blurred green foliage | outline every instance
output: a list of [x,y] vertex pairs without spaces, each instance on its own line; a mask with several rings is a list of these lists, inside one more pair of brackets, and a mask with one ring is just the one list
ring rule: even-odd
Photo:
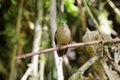
[[[14,45],[19,45],[18,52],[16,56],[19,55],[21,55],[23,53],[27,53],[32,51],[33,40],[34,36],[34,30],[32,30],[29,26],[29,21],[35,24],[36,18],[37,20],[36,13],[36,5],[34,1],[38,1],[36,0],[24,0],[23,10],[22,15],[21,26],[22,26],[20,34],[18,39],[15,38],[16,32],[16,26],[18,15],[19,4],[21,0],[1,0],[0,3],[0,55],[1,53],[0,60],[0,79],[3,80],[8,80],[9,75],[10,71],[10,64],[12,54],[13,46]],[[83,32],[83,27],[82,25],[83,21],[81,20],[79,8],[76,4],[77,4],[77,0],[63,0],[64,2],[64,6],[65,10],[63,14],[62,14],[65,18],[67,21],[67,23],[70,28],[72,32],[73,41],[78,42],[80,42],[82,37],[85,32],[84,30]],[[89,6],[89,7],[97,21],[99,22],[105,18],[106,20],[107,21],[112,20],[110,21],[114,24],[110,24],[109,27],[112,26],[113,29],[117,31],[119,37],[120,35],[120,28],[119,30],[120,22],[120,17],[118,17],[117,13],[116,15],[107,3],[103,0],[86,0]],[[43,16],[40,17],[44,18],[41,20],[43,20],[41,24],[43,33],[42,34],[41,49],[46,49],[52,47],[51,35],[50,30],[50,19],[49,21],[50,15],[50,0],[43,0]],[[56,80],[57,76],[56,74],[56,70],[53,57],[53,53],[51,52],[47,54],[45,54],[46,59],[45,72],[45,74],[46,80]],[[72,60],[72,59],[69,60],[72,67],[73,72],[77,70],[77,68],[81,66],[84,62],[88,60],[88,54],[86,54],[86,52],[83,48],[79,48],[74,50],[76,59]],[[31,60],[31,58],[26,58],[26,59],[18,61],[17,60],[16,66],[17,70],[16,74],[15,74],[18,80],[21,78],[28,67],[27,65]],[[85,7],[82,2],[82,8],[85,15],[86,23],[88,27],[88,28],[92,29],[95,28],[93,22],[90,17]],[[120,5],[117,7],[120,8]],[[28,12],[27,13],[27,14],[24,13]],[[80,79],[75,79],[78,80]],[[100,16],[100,20],[99,18]]]

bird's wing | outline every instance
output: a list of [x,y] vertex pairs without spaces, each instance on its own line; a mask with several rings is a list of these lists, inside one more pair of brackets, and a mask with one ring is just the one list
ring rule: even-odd
[[55,34],[54,38],[55,42],[56,47],[57,45],[56,35],[56,31]]

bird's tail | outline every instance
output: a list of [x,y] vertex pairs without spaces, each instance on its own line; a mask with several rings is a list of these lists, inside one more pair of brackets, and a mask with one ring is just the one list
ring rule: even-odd
[[67,53],[68,49],[63,49],[65,50],[58,50],[57,52],[59,57],[61,57]]

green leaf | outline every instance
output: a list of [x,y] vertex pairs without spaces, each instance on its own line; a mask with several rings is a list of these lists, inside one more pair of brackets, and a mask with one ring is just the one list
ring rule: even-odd
[[11,0],[12,4],[15,5],[17,4],[16,0]]

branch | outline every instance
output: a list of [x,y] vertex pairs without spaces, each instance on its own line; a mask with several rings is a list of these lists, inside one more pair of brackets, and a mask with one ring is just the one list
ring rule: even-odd
[[88,61],[75,72],[68,80],[75,80],[75,78],[76,78],[82,75],[82,73],[83,75],[85,71],[91,66],[99,59],[101,55],[97,55],[95,56]]
[[81,19],[81,23],[83,27],[83,31],[85,31],[87,27],[86,18],[85,17],[85,13],[83,9],[82,2],[81,0],[77,0],[77,3],[79,7],[79,11]]
[[104,34],[103,36],[101,30],[99,29],[99,25],[97,21],[94,17],[91,11],[90,10],[90,9],[87,4],[86,0],[83,0],[83,2],[90,16],[94,23],[96,28],[102,37],[103,41],[105,38]]
[[20,38],[20,34],[22,26],[22,21],[21,23],[22,19],[23,16],[22,15],[23,13],[23,11],[24,7],[23,9],[24,1],[25,0],[20,0],[18,11],[17,19],[16,26],[15,34],[13,39],[17,42],[16,43],[18,42],[18,44],[15,44],[14,42],[12,54],[11,55],[10,68],[9,80],[11,80],[15,79],[16,80],[16,75],[13,74],[17,73],[17,69],[15,65],[16,64],[16,60],[15,62],[14,58],[17,53],[18,51],[19,53],[18,48],[20,47],[19,42],[20,44],[20,40],[18,40],[22,38]]
[[[35,24],[34,33],[34,37],[32,51],[33,53],[39,50],[40,49],[40,45],[39,47],[41,41],[42,31],[41,23],[42,19],[41,15],[42,17],[42,11],[41,7],[42,9],[41,3],[42,5],[41,0],[37,0],[36,3],[33,3],[37,5],[36,7],[37,7],[36,11],[37,10],[36,16],[37,14],[37,18]],[[36,56],[32,56],[32,59],[30,65],[22,77],[21,80],[27,80],[28,77],[34,79],[38,79],[39,75],[41,79],[42,78],[43,78],[44,74],[43,73],[44,69],[40,70],[40,72],[38,72],[39,67],[38,69],[39,64],[38,66],[39,60],[39,55],[34,55]],[[43,74],[43,75],[37,74],[39,73]]]
[[96,44],[103,43],[101,44],[113,43],[120,42],[120,39],[113,39],[111,40],[105,40],[91,41],[85,42],[72,44],[66,45],[64,46],[51,48],[43,50],[30,53],[29,53],[22,55],[16,57],[15,59],[19,59],[26,58],[31,56],[40,54],[50,52],[57,50],[62,50],[67,48],[71,48],[82,47],[83,46]]
[[88,6],[86,0],[83,0],[83,2],[89,14],[95,25],[96,29],[100,30],[99,29],[99,26],[93,15]]
[[21,79],[22,80],[27,80],[28,77],[32,71],[32,69],[33,68],[29,67],[24,74]]
[[[57,27],[56,21],[57,13],[56,15],[57,11],[57,7],[56,9],[57,1],[55,0],[50,0],[50,25],[52,40],[52,47],[56,47],[54,39],[55,32]],[[62,66],[62,62],[59,58],[57,54],[57,51],[54,51],[54,54],[55,66],[57,70],[57,80],[63,80],[64,79]],[[58,14],[59,14],[59,13],[58,12]]]
[[118,16],[120,16],[120,11],[114,4],[111,0],[106,0],[111,7]]

